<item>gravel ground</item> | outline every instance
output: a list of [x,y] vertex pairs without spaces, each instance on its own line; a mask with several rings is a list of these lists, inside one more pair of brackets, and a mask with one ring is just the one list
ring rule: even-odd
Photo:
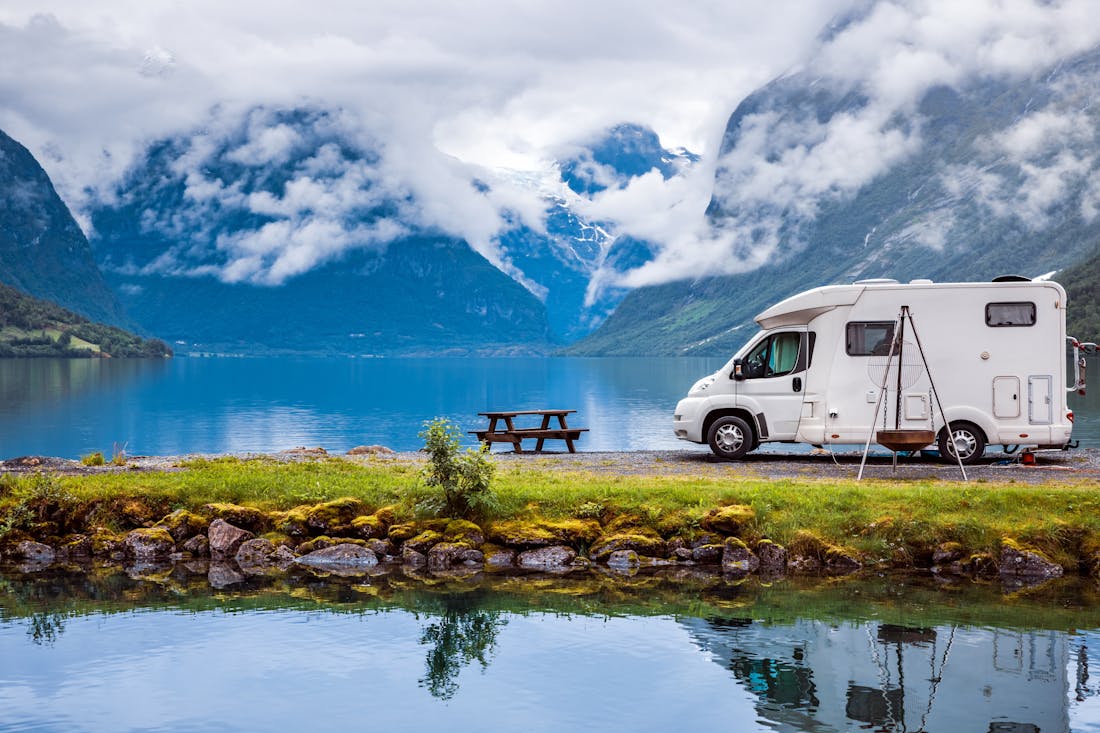
[[[565,470],[624,476],[637,475],[687,476],[773,479],[778,478],[856,478],[860,467],[861,451],[800,453],[765,452],[753,453],[736,462],[719,461],[707,449],[681,450],[518,454],[507,452],[494,452],[493,457],[502,468],[526,466],[543,470]],[[970,481],[1007,481],[1038,484],[1054,482],[1100,482],[1100,449],[1037,452],[1035,465],[1023,465],[1018,455],[1007,456],[992,450],[979,464],[965,468]],[[0,462],[0,473],[22,474],[43,471],[77,475],[117,472],[182,470],[179,464],[190,459],[218,456],[129,456],[126,466],[87,467],[74,460],[36,456],[12,458]],[[892,480],[923,480],[932,478],[960,482],[962,476],[958,466],[941,463],[937,458],[899,458],[896,472],[889,456],[871,456],[864,471],[864,478]],[[347,457],[358,462],[424,462],[423,453],[409,452]],[[262,456],[271,460],[292,461],[310,460],[324,454],[315,449],[290,451]],[[256,453],[240,457],[259,457]]]

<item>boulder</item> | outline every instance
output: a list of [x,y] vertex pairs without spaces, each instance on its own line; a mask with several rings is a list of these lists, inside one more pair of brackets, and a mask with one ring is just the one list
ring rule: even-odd
[[209,521],[203,517],[183,509],[180,509],[162,518],[155,526],[162,527],[167,530],[175,543],[180,544],[192,537],[203,533],[209,525]]
[[195,557],[204,557],[209,556],[210,551],[208,538],[204,535],[197,535],[184,542],[180,547],[181,551],[188,553]]
[[724,534],[733,535],[739,534],[744,529],[755,519],[755,512],[752,507],[744,505],[732,505],[712,510],[705,515],[699,523],[704,529]]
[[91,557],[92,553],[92,542],[90,537],[82,534],[75,534],[65,537],[62,543],[57,550],[58,557],[64,559],[85,559]]
[[219,518],[212,521],[208,530],[209,550],[212,558],[216,560],[234,556],[241,544],[254,537],[252,532],[233,525],[226,521]]
[[427,553],[427,566],[431,571],[447,570],[460,561],[459,558],[462,553],[472,548],[462,543],[440,542],[430,548]]
[[57,556],[56,551],[48,545],[33,541],[21,541],[14,546],[13,556],[28,562],[46,564],[54,562]]
[[175,544],[169,532],[162,527],[134,529],[127,534],[123,542],[126,554],[139,561],[167,560],[170,554],[175,551]]
[[722,571],[737,574],[746,574],[754,572],[759,568],[760,561],[744,542],[735,537],[730,537],[724,542],[722,558]]
[[404,546],[401,557],[403,565],[414,568],[424,567],[427,563],[427,559],[426,555],[410,548]]
[[952,563],[961,559],[963,555],[964,548],[959,542],[942,542],[933,549],[932,561],[934,565],[942,565],[948,563]]
[[275,547],[273,543],[266,539],[262,538],[255,538],[242,542],[235,555],[235,559],[242,568],[251,565],[263,565],[267,560],[267,558],[275,552]]
[[401,523],[397,524],[392,524],[387,531],[387,536],[389,540],[398,545],[414,537],[419,534],[421,530],[413,523]]
[[560,569],[568,567],[576,557],[576,553],[572,548],[562,545],[551,546],[528,550],[520,553],[517,558],[517,564],[522,568]]
[[672,551],[671,556],[676,560],[682,562],[693,561],[693,550],[687,547],[677,547]]
[[472,547],[479,546],[485,542],[485,535],[482,529],[475,523],[464,520],[452,520],[447,525],[443,533],[446,541],[450,542],[465,543]]
[[444,537],[440,532],[430,530],[426,530],[413,537],[408,539],[403,543],[403,547],[409,549],[422,553],[426,553],[435,545],[443,541]]
[[689,551],[691,560],[698,563],[705,564],[717,564],[721,562],[724,546],[721,544],[703,544]]
[[357,456],[360,455],[392,455],[396,452],[387,447],[380,445],[361,445],[352,448],[347,451],[347,455]]
[[353,497],[345,497],[312,506],[305,511],[305,525],[312,533],[327,534],[332,532],[338,527],[346,527],[352,524],[353,520],[359,516],[363,509],[363,505],[361,501]]
[[484,554],[479,550],[473,548],[469,548],[462,551],[457,557],[457,561],[466,566],[470,567],[479,566],[484,564]]
[[354,568],[366,568],[378,565],[378,557],[369,549],[356,544],[344,543],[312,552],[296,559],[297,563],[309,566],[322,568],[331,567]]
[[515,564],[516,556],[516,551],[512,549],[487,544],[482,546],[483,560],[485,565],[492,567],[510,567]]
[[386,539],[368,539],[364,541],[364,546],[370,549],[381,559],[388,556],[392,556],[397,552],[392,542]]
[[999,565],[999,571],[1002,576],[1010,576],[1043,579],[1061,577],[1065,570],[1058,564],[1053,562],[1038,550],[1021,546],[1015,542],[1006,538],[1002,542],[1002,547]]
[[637,568],[642,564],[638,554],[632,550],[619,550],[611,553],[608,557],[607,562],[608,567],[626,569]]
[[784,547],[767,539],[758,541],[755,548],[756,555],[759,561],[759,571],[765,573],[781,573],[786,569],[788,552]]
[[668,553],[666,543],[656,533],[639,529],[634,529],[619,533],[601,536],[592,546],[589,555],[593,561],[602,562],[614,552],[621,550],[632,550],[639,554],[657,557],[665,557]]
[[366,515],[355,517],[350,524],[353,536],[363,539],[382,539],[387,537],[388,527],[382,519],[375,515]]
[[204,506],[202,510],[203,514],[214,519],[220,519],[227,523],[254,533],[266,530],[270,522],[269,518],[261,511],[254,508],[241,506],[229,503],[211,503]]
[[293,551],[288,547],[284,545],[280,545],[275,550],[268,558],[269,562],[280,567],[284,567],[294,561],[296,557]]
[[559,542],[558,536],[550,530],[533,523],[515,520],[496,523],[489,528],[489,539],[495,544],[524,549],[530,549],[549,546]]

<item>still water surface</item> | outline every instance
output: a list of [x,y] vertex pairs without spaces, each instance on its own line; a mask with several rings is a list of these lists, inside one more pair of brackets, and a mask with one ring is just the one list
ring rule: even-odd
[[[413,450],[423,445],[417,435],[425,419],[448,416],[466,431],[483,427],[479,411],[546,408],[577,409],[569,424],[590,428],[578,445],[584,451],[692,448],[672,435],[671,416],[676,403],[697,379],[716,370],[725,360],[716,358],[293,359],[289,358],[210,359],[178,358],[169,360],[0,360],[0,459],[22,455],[50,455],[74,458],[98,450],[109,455],[116,445],[135,455],[277,451],[296,446],[321,446],[338,453],[360,444],[382,444],[397,450]],[[1085,397],[1069,396],[1077,416],[1074,436],[1086,447],[1100,447],[1100,388]]]
[[1010,595],[997,587],[967,583],[939,588],[921,579],[880,578],[733,582],[714,576],[667,582],[659,576],[620,579],[601,576],[525,579],[490,577],[422,583],[406,577],[254,579],[212,589],[202,567],[172,571],[64,575],[8,570],[0,576],[0,731],[170,731],[357,730],[416,731],[831,731],[1043,733],[1100,730],[1100,639],[1096,586],[1066,579],[1038,592]]

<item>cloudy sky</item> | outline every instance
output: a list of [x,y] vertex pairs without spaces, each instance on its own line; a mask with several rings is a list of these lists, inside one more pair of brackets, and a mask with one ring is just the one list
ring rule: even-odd
[[[534,192],[503,187],[493,200],[470,191],[470,168],[521,170],[537,181],[572,144],[625,120],[653,128],[665,147],[685,147],[703,156],[691,175],[666,180],[649,175],[590,204],[590,215],[616,221],[621,231],[652,239],[664,250],[657,262],[627,279],[632,286],[684,275],[718,252],[733,252],[732,269],[768,254],[738,252],[729,232],[719,236],[706,229],[702,215],[713,190],[719,143],[728,116],[745,95],[780,75],[803,69],[859,83],[872,101],[860,114],[816,131],[794,156],[768,161],[760,148],[743,148],[722,164],[726,184],[749,200],[783,198],[812,210],[815,198],[859,187],[921,141],[889,130],[886,120],[908,109],[931,84],[957,84],[977,75],[1027,75],[1100,42],[1096,0],[701,0],[676,3],[627,0],[423,1],[224,2],[220,0],[6,0],[0,7],[0,128],[31,148],[79,217],[97,192],[108,189],[147,141],[209,123],[212,108],[225,117],[253,106],[315,104],[347,111],[366,136],[386,142],[386,173],[423,200],[428,221],[466,239],[492,258],[505,207],[539,217]],[[843,17],[858,19],[836,32],[828,28]]]

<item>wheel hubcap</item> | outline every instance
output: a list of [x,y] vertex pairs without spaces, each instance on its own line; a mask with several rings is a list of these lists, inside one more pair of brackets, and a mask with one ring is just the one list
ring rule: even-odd
[[744,436],[741,430],[737,426],[731,425],[726,425],[719,428],[716,434],[716,442],[721,449],[725,452],[733,452],[739,449],[744,443]]
[[952,440],[953,449],[956,454],[964,459],[970,456],[976,448],[976,439],[970,432],[961,430],[953,433]]

